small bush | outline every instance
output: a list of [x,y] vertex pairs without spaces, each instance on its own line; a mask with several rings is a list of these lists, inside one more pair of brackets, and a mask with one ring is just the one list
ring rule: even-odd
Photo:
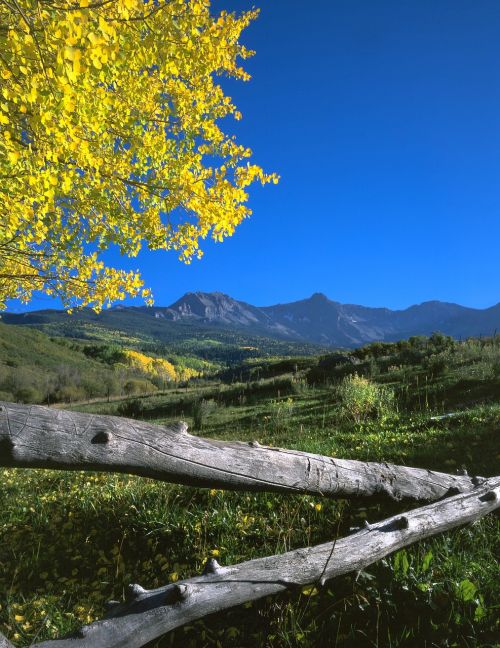
[[144,410],[145,410],[143,401],[138,399],[134,399],[123,402],[118,406],[117,411],[118,415],[130,418],[139,419],[144,415]]
[[193,426],[195,430],[201,430],[206,422],[206,418],[212,413],[214,412],[217,407],[217,403],[212,399],[208,400],[202,399],[193,402],[192,410],[193,422]]
[[271,423],[275,431],[281,430],[286,428],[290,420],[293,416],[294,411],[293,398],[288,398],[284,400],[273,400],[270,402],[271,410],[271,418],[270,416]]
[[369,419],[376,419],[383,420],[394,413],[395,399],[394,392],[385,386],[378,385],[372,382],[367,378],[354,374],[345,377],[337,388],[337,395],[340,401],[341,412],[344,417],[357,423],[361,423]]
[[42,398],[41,392],[32,386],[23,387],[16,391],[15,396],[17,401],[28,404],[29,403],[37,403],[41,402]]
[[158,390],[153,383],[148,380],[134,379],[129,379],[125,384],[123,388],[126,395],[140,394],[144,394],[151,393]]
[[428,358],[424,364],[431,372],[434,377],[443,375],[447,372],[448,368],[448,359],[445,354],[439,353],[441,354],[434,354],[428,357]]
[[310,386],[306,379],[302,377],[293,378],[293,393],[299,395],[304,395],[310,392]]
[[60,402],[64,402],[69,403],[77,401],[82,400],[89,397],[86,391],[74,385],[70,384],[60,387],[51,393],[51,400]]

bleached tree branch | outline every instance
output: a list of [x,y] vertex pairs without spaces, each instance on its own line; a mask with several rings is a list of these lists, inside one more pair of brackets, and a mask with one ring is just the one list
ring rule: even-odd
[[128,473],[193,486],[239,490],[305,493],[339,498],[369,496],[383,496],[395,500],[433,501],[452,494],[469,491],[482,482],[482,478],[456,475],[390,464],[340,459],[298,451],[261,446],[257,442],[243,443],[199,438],[188,433],[186,423],[163,426],[117,417],[51,409],[45,407],[0,403],[0,466],[73,470],[91,470]]

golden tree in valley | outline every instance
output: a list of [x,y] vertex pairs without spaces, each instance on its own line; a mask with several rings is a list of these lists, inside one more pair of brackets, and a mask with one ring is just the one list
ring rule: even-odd
[[124,254],[134,257],[145,244],[151,249],[175,249],[184,262],[201,255],[200,240],[210,236],[219,241],[232,234],[238,224],[249,215],[247,187],[253,182],[277,182],[277,177],[248,162],[252,152],[223,130],[220,123],[224,117],[242,117],[217,81],[222,76],[249,79],[240,62],[253,54],[239,42],[241,32],[257,15],[256,9],[239,15],[225,12],[213,17],[208,0],[0,0],[0,303],[10,298],[29,300],[34,289],[61,296],[66,306],[91,306],[98,309],[113,300],[140,294],[148,301],[151,296],[137,272],[127,272],[105,266],[100,253],[114,245]]

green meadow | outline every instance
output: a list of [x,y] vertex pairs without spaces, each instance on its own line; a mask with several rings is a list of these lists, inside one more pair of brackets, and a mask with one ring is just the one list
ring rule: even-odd
[[[209,556],[227,564],[332,540],[369,521],[377,520],[412,506],[404,502],[331,500],[308,496],[242,493],[183,487],[125,475],[95,473],[2,469],[0,500],[0,630],[20,646],[67,633],[104,615],[106,601],[121,598],[128,583],[137,582],[147,589],[199,574]],[[392,344],[375,344],[356,351],[318,356],[254,359],[153,394],[75,405],[81,411],[117,414],[163,424],[184,419],[194,434],[298,449],[337,457],[389,462],[487,476],[500,474],[500,339],[455,341],[440,335]],[[361,571],[328,582],[324,588],[310,587],[250,604],[189,624],[150,645],[161,647],[340,646],[491,647],[500,645],[500,518],[491,516],[476,523],[403,550]]]

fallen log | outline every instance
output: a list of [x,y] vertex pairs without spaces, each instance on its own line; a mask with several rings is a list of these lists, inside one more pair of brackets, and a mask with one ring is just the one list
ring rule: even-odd
[[98,415],[1,402],[0,407],[0,466],[7,467],[105,471],[127,473],[192,486],[239,490],[289,492],[337,497],[384,496],[394,500],[433,501],[452,494],[469,491],[484,481],[482,478],[456,475],[390,464],[340,459],[298,451],[261,446],[257,443],[228,442],[197,437],[188,433],[186,424],[182,422],[166,426],[112,416]]
[[0,648],[14,648],[13,644],[9,641],[7,639],[1,632],[0,635]]
[[148,591],[137,585],[130,585],[128,599],[123,603],[113,603],[107,617],[84,627],[71,637],[33,644],[41,648],[138,648],[173,629],[216,612],[267,596],[276,594],[290,588],[316,584],[321,586],[329,579],[355,570],[359,570],[403,547],[476,520],[500,507],[500,476],[487,480],[472,492],[457,495],[365,527],[354,534],[316,547],[299,549],[279,555],[256,559],[228,567],[221,567],[213,560],[208,562],[203,575]]

